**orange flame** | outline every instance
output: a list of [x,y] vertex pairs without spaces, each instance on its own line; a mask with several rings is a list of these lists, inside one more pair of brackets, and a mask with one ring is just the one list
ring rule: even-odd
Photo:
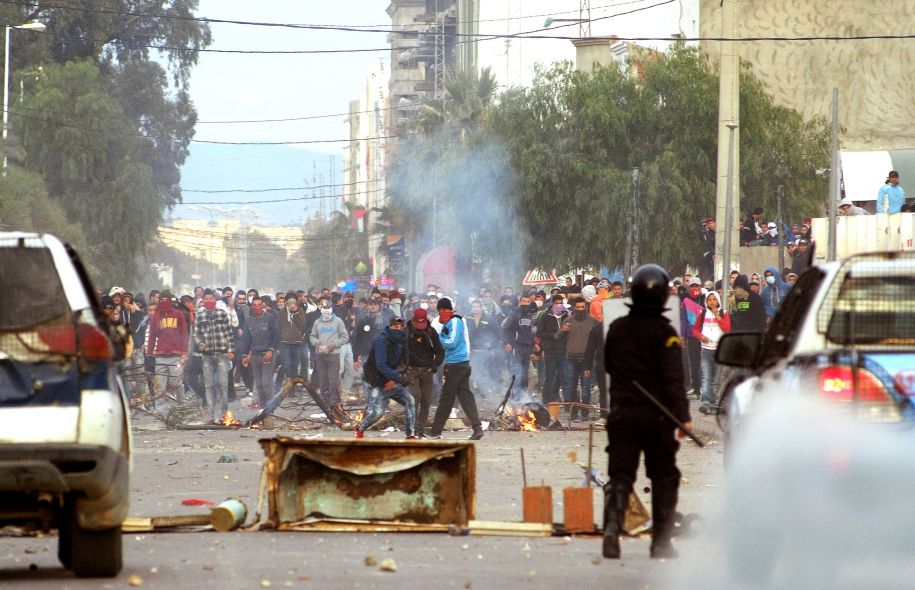
[[537,423],[536,418],[533,412],[529,410],[526,416],[520,414],[517,416],[520,428],[523,431],[535,431],[540,429]]
[[222,418],[219,423],[225,426],[240,425],[240,421],[234,418],[233,413],[229,410],[227,410]]

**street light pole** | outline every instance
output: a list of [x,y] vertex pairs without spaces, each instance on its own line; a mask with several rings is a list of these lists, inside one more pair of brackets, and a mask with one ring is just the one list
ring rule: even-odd
[[[5,144],[8,134],[9,103],[10,47],[10,33],[11,29],[33,30],[39,32],[45,31],[46,27],[43,23],[37,22],[31,22],[16,26],[5,26],[4,72],[3,97],[3,120],[2,137],[4,141],[4,151],[6,147]],[[2,172],[2,176],[6,178],[7,172],[8,159],[5,152],[3,156]]]

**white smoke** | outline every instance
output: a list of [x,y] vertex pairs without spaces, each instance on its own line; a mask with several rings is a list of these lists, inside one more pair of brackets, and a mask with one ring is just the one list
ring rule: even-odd
[[833,406],[806,398],[768,403],[751,419],[736,446],[721,512],[711,518],[701,537],[680,544],[681,558],[669,588],[817,589],[912,588],[915,577],[915,528],[912,517],[915,488],[915,431],[898,425],[856,422]]

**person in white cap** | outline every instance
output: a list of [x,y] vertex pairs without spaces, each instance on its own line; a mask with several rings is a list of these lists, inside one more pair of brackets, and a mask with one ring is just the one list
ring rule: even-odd
[[839,214],[847,216],[868,215],[871,214],[864,209],[855,205],[847,196],[839,202]]

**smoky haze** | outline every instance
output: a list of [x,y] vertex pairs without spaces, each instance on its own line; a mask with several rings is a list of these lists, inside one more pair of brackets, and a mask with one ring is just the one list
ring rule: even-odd
[[871,424],[854,421],[831,405],[804,399],[768,403],[755,415],[734,450],[734,460],[728,475],[725,499],[718,513],[708,520],[700,539],[682,545],[685,549],[668,587],[679,589],[710,588],[787,589],[860,589],[865,588],[896,589],[911,588],[915,577],[915,529],[912,525],[912,493],[915,489],[915,431],[893,424]]
[[[527,233],[519,225],[511,193],[517,181],[506,149],[499,143],[491,141],[466,141],[453,132],[438,132],[405,142],[399,151],[389,179],[389,188],[394,207],[404,215],[410,257],[414,264],[435,247],[450,246],[454,247],[457,279],[455,285],[439,285],[447,290],[457,289],[461,295],[458,299],[459,313],[468,313],[467,293],[482,286],[518,285],[522,277],[521,255],[529,240]],[[410,285],[417,290],[425,289],[426,283]],[[468,144],[463,150],[457,146]]]

